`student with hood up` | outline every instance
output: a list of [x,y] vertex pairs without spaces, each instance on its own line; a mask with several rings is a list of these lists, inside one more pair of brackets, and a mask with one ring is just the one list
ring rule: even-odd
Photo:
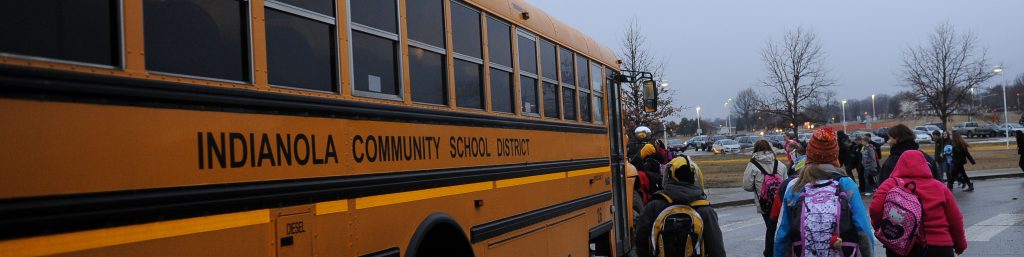
[[[907,256],[952,257],[961,254],[967,249],[968,245],[965,235],[963,217],[952,192],[939,181],[933,178],[925,158],[925,153],[912,151],[902,154],[891,177],[882,183],[876,192],[869,208],[872,225],[876,230],[881,228],[883,222],[884,210],[887,195],[893,190],[899,190],[899,186],[911,189],[921,203],[922,210],[923,242],[915,245]],[[902,256],[887,247],[886,256]]]
[[686,157],[677,157],[670,161],[670,171],[665,176],[664,189],[655,193],[652,200],[645,206],[636,225],[637,230],[636,245],[638,256],[643,257],[653,256],[650,239],[654,223],[659,213],[671,206],[676,204],[687,205],[702,200],[708,204],[701,206],[692,206],[695,212],[699,214],[703,224],[703,231],[702,235],[704,251],[707,257],[725,257],[726,255],[722,232],[719,226],[717,214],[707,201],[707,197],[699,183],[703,180],[697,176],[697,165]]

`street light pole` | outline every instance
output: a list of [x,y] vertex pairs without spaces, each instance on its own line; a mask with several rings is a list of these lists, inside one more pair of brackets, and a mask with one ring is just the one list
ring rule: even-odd
[[845,113],[845,104],[848,102],[845,99],[841,101],[842,107],[842,122],[844,130],[845,132],[847,129],[847,123]]
[[698,136],[702,134],[702,130],[700,124],[700,111],[701,107],[699,106],[696,107],[697,117],[697,123],[696,121],[697,127],[697,133],[696,133]]
[[973,121],[974,114],[973,110],[974,106],[974,102],[976,97],[975,92],[975,88],[972,86],[970,89],[971,100],[970,104],[969,113],[969,120],[967,121]]
[[1004,70],[1002,66],[996,66],[993,70],[993,72],[1000,76],[1003,81],[1002,89],[1003,93],[1004,111],[1003,109],[1004,117],[1004,123],[1001,127],[1002,127],[1005,133],[1006,148],[1009,149],[1009,128],[1004,126],[1009,123],[1008,121],[1008,113],[1006,93],[1006,83],[1005,79]]
[[726,121],[727,121],[726,128],[730,133],[731,135],[732,130],[730,125],[731,119],[731,113],[728,109],[728,105],[731,101],[733,99],[729,98],[724,104],[725,111],[727,112],[727,116]]
[[872,110],[871,119],[874,121],[878,120],[877,119],[875,105],[875,101],[876,95],[874,94],[871,95],[872,101]]

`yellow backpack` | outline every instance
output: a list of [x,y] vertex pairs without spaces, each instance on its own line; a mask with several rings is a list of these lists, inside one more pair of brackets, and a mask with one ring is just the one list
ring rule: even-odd
[[705,256],[704,243],[702,235],[704,226],[703,221],[699,213],[694,210],[695,207],[706,206],[710,205],[709,201],[705,200],[697,200],[686,205],[682,204],[675,204],[668,207],[660,212],[654,222],[650,239],[652,248],[650,252],[659,257],[686,257]]

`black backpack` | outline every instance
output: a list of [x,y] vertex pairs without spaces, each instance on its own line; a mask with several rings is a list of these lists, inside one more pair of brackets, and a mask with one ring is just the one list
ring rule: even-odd
[[695,209],[702,206],[708,206],[711,204],[706,200],[699,200],[686,204],[671,203],[671,205],[660,212],[654,221],[650,239],[638,239],[641,240],[651,240],[651,254],[658,257],[688,257],[705,256],[703,233],[704,224],[702,219]]

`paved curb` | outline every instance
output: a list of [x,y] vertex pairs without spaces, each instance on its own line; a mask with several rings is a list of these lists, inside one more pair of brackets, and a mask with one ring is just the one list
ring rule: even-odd
[[[712,200],[711,206],[714,208],[718,208],[736,206],[746,205],[754,203],[754,199],[742,199],[744,200],[739,200],[720,202],[715,202]],[[977,176],[970,178],[973,180],[983,180],[994,179],[1011,178],[1024,177],[1024,172],[1020,172],[1018,173],[1012,173],[989,175]]]
[[971,177],[971,179],[976,180],[998,179],[1003,178],[1007,178],[1024,177],[1024,172],[1021,172],[1017,173],[1010,173],[1002,174],[988,175]]
[[711,206],[714,208],[729,207],[734,206],[738,206],[752,204],[754,203],[754,199],[747,199],[743,200],[739,200],[722,202],[712,202]]

